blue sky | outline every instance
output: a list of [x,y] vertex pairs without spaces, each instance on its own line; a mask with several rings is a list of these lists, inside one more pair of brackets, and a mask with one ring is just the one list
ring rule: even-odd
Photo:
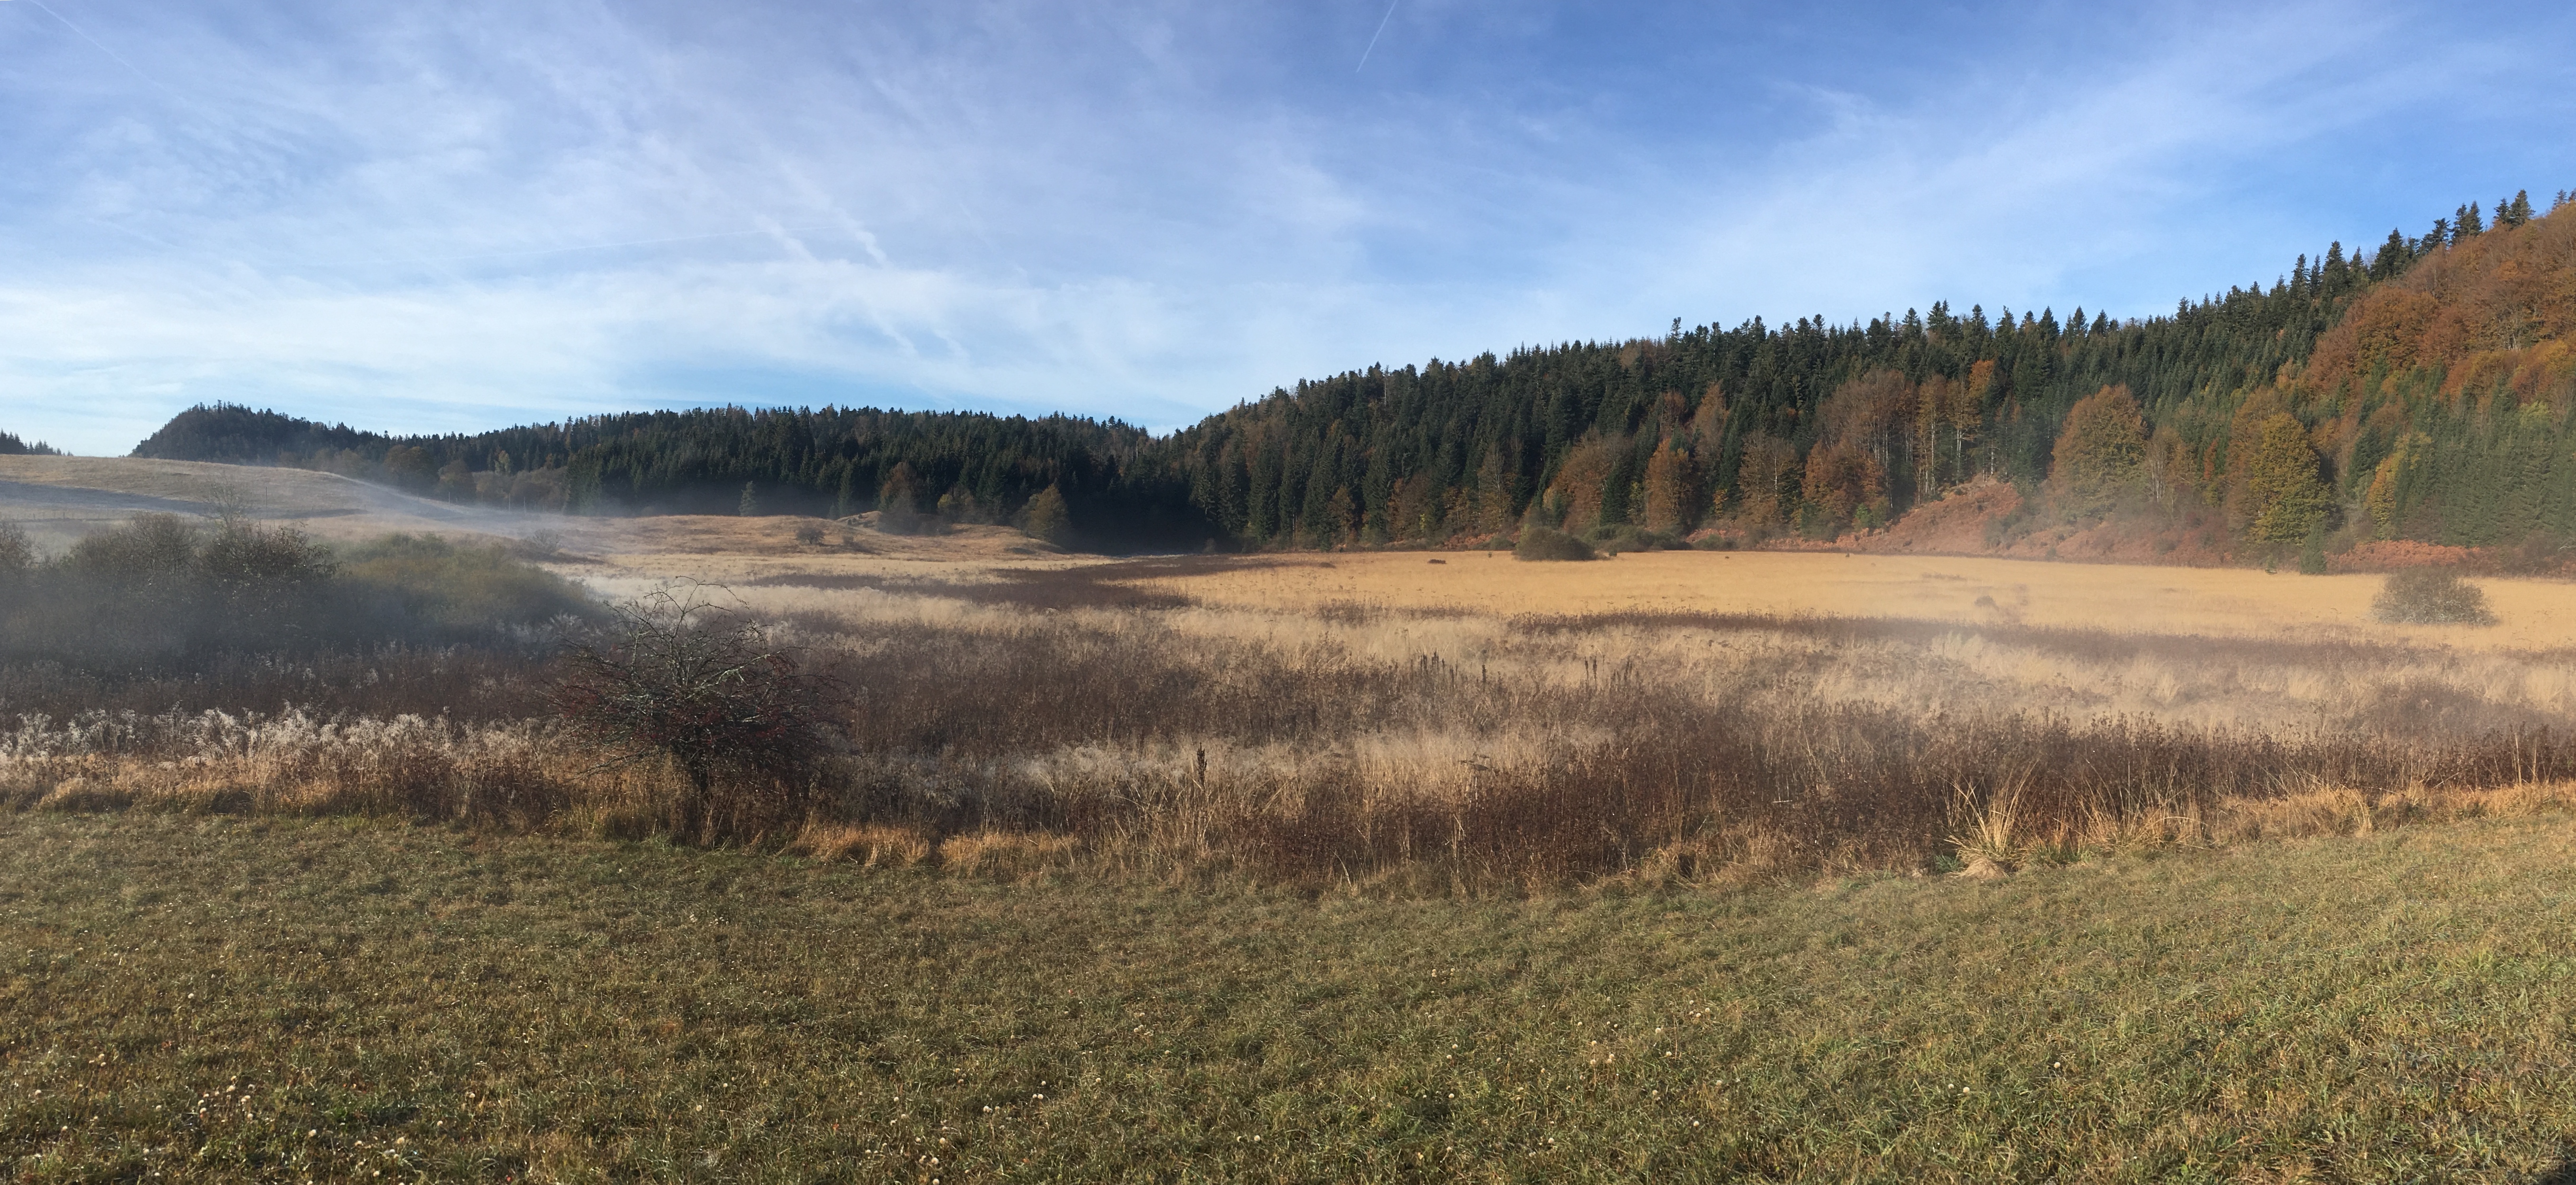
[[2576,185],[2576,15],[2567,10],[2343,5],[1544,5],[1513,0],[1259,4],[489,2],[430,4],[0,0],[0,427],[86,453],[121,453],[177,409],[218,398],[389,431],[456,431],[607,410],[722,402],[1080,411],[1167,429],[1304,376],[1571,339],[1658,335],[1669,325],[1820,314],[1839,322],[1933,302],[2139,314],[2285,272],[2293,255],[2420,230],[2462,201]]

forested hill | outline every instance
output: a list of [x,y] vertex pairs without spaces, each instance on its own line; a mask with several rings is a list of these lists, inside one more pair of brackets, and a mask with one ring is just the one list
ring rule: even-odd
[[2144,532],[2187,524],[2225,531],[2238,555],[2341,546],[2374,536],[2481,545],[2576,531],[2576,461],[2567,429],[2571,389],[2564,306],[2576,278],[2576,215],[2536,218],[2520,194],[2488,221],[2471,205],[2414,239],[2395,233],[2364,259],[2333,245],[2268,288],[2258,282],[2141,322],[1946,307],[1840,327],[1816,320],[1675,331],[1661,340],[1572,345],[1313,381],[1215,417],[1175,437],[1197,504],[1236,539],[1306,545],[1506,530],[1531,518],[1600,533],[1625,525],[1677,534],[1712,525],[1750,537],[1792,532],[1820,538],[1873,529],[1981,474],[2023,485],[2033,512],[2016,525],[2117,518]]
[[961,517],[1006,520],[1050,484],[1064,494],[1077,529],[1100,547],[1336,546],[1485,537],[1536,521],[1577,531],[1671,539],[1711,530],[1737,540],[1872,532],[1967,482],[1997,478],[2024,491],[2013,530],[2086,523],[2145,534],[2192,529],[2240,558],[2300,551],[2306,559],[2380,537],[2476,545],[2576,536],[2576,364],[2566,340],[2576,309],[2576,222],[2562,194],[2543,217],[2519,194],[2487,217],[2472,204],[2414,238],[2395,232],[2366,255],[2335,244],[2267,286],[2259,282],[2143,320],[1947,306],[1839,326],[1818,319],[1674,330],[1661,339],[1573,344],[1304,381],[1159,440],[1115,422],[868,411],[709,411],[613,416],[471,436],[393,439],[222,406],[184,413],[137,454],[313,465],[467,498],[602,512],[735,511],[749,485],[754,508],[846,513],[894,499]]
[[890,497],[955,520],[996,522],[1017,514],[1038,492],[1055,487],[1094,545],[1114,547],[1197,547],[1211,530],[1189,505],[1186,488],[1139,458],[1154,444],[1148,433],[1122,423],[1061,416],[1034,419],[974,413],[893,412],[870,409],[704,409],[608,415],[466,435],[393,437],[228,405],[209,405],[186,410],[135,448],[138,457],[284,465],[333,471],[450,500],[583,513],[794,513],[837,516],[875,508]]

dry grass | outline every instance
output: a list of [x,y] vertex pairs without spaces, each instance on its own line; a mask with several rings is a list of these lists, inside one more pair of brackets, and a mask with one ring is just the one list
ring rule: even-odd
[[[2363,627],[2374,578],[1790,553],[1634,553],[1591,565],[1531,565],[1475,553],[1080,560],[1010,553],[1005,531],[796,544],[793,520],[678,519],[592,524],[585,578],[603,596],[633,595],[674,574],[721,578],[857,690],[810,829],[763,842],[866,863],[931,864],[1006,879],[1067,873],[1163,881],[1232,877],[1469,893],[1624,877],[1738,881],[1832,869],[2011,868],[2105,852],[2331,831],[2468,810],[2448,803],[2575,774],[2576,683],[2559,584],[2487,581],[2506,624],[2491,630]],[[0,776],[18,804],[375,813],[582,834],[646,835],[668,814],[668,779],[611,779],[569,758],[502,762],[495,754],[563,745],[533,718],[546,672],[538,658],[459,652],[211,660],[204,679],[104,681],[69,670],[0,669],[0,716],[28,718]],[[497,811],[486,786],[507,782],[527,805]],[[136,738],[104,750],[75,739],[104,728]],[[225,749],[227,730],[280,739]]]
[[[858,691],[807,830],[766,840],[823,856],[1013,880],[1059,873],[1162,882],[1231,878],[1477,894],[1616,877],[1737,882],[1826,870],[2008,869],[2161,846],[2218,844],[2493,812],[2497,798],[2576,774],[2576,747],[2548,729],[2576,708],[2576,688],[2555,656],[2352,643],[2237,642],[2038,627],[1701,615],[1529,618],[1173,606],[1094,566],[962,585],[819,577],[739,591]],[[504,718],[127,714],[25,721],[0,757],[0,784],[19,805],[388,815],[584,835],[641,835],[663,827],[679,783],[664,770],[614,776],[589,766],[545,725]]]
[[1872,556],[1831,553],[1678,551],[1621,554],[1611,561],[1582,565],[1514,565],[1505,553],[1374,553],[1268,557],[1207,572],[1156,577],[1147,584],[1212,605],[1299,613],[1346,605],[1480,615],[1674,613],[1915,619],[1979,625],[2013,623],[2084,630],[2303,641],[2395,638],[2414,644],[2502,650],[2576,649],[2576,598],[2563,581],[2480,578],[2502,625],[2483,632],[2436,626],[2384,626],[2371,620],[2371,603],[2383,580],[2373,575],[2300,576],[2244,569],[2155,567],[1953,557]]

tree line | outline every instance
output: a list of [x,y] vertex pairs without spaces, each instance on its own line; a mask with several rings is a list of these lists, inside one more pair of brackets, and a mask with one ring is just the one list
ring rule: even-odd
[[0,456],[11,455],[44,455],[48,456],[61,455],[60,451],[40,441],[31,443],[12,433],[0,432]]
[[1115,548],[1364,546],[1507,535],[1533,523],[1572,531],[1832,536],[1877,529],[1966,482],[2011,482],[2059,518],[2221,522],[2241,549],[2263,553],[2386,537],[2481,545],[2576,532],[2576,452],[2569,437],[2574,219],[2562,191],[2544,215],[2521,193],[2486,210],[2469,202],[2415,237],[2394,231],[2373,251],[2302,254],[2287,272],[2140,319],[1948,304],[1837,325],[1820,316],[1672,329],[1660,339],[1569,343],[1300,381],[1161,439],[1115,421],[844,409],[718,409],[600,416],[471,435],[393,438],[221,404],[185,412],[138,448],[137,455],[301,465],[385,481],[437,497],[585,513],[890,512],[1014,522],[1047,490],[1046,513],[1089,545]]
[[1199,546],[1210,534],[1179,486],[1152,461],[1150,434],[1115,420],[843,408],[801,409],[718,408],[603,415],[473,434],[395,437],[233,405],[214,404],[183,411],[136,448],[135,456],[293,466],[335,472],[450,501],[581,514],[802,514],[837,517],[873,510],[967,522],[1024,522],[1032,504],[1071,521],[1057,532],[1072,541],[1108,548]]

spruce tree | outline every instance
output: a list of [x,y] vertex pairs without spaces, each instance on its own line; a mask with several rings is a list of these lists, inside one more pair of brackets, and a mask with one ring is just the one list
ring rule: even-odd
[[2398,229],[2392,229],[2388,238],[2372,259],[2369,274],[2373,280],[2384,280],[2399,274],[2410,260],[2411,252],[2406,238]]

